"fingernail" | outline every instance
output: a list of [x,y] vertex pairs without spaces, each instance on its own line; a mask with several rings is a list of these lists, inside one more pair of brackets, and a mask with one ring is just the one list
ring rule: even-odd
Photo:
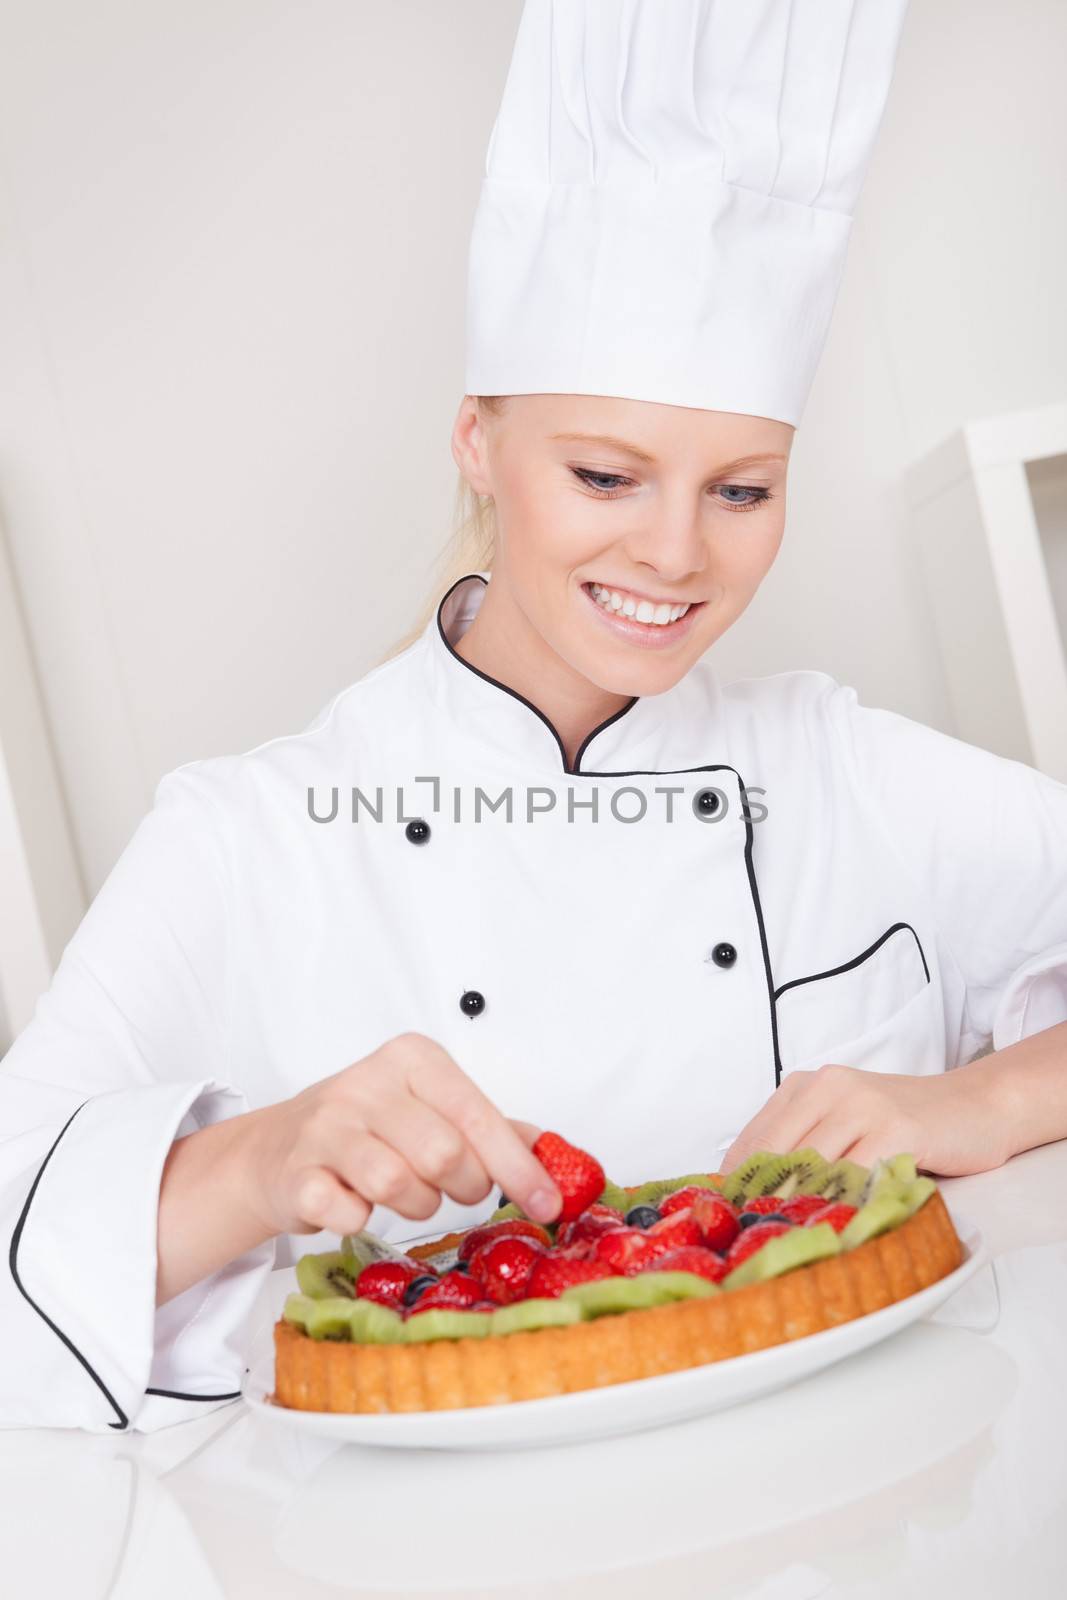
[[546,1222],[552,1220],[558,1212],[562,1203],[562,1198],[558,1191],[548,1188],[538,1188],[531,1193],[528,1199],[528,1210],[535,1220]]

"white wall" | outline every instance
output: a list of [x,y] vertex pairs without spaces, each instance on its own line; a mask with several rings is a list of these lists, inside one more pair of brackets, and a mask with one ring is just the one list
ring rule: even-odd
[[[448,433],[461,390],[466,245],[488,137],[519,16],[519,0],[159,0],[149,7],[126,0],[0,0],[0,504],[85,882],[95,891],[170,767],[297,728],[383,652],[420,607],[448,517],[454,476]],[[816,665],[857,686],[862,698],[951,730],[943,679],[895,485],[904,467],[965,419],[1067,396],[1067,243],[1060,155],[1067,146],[1067,8],[1058,0],[912,0],[890,101],[856,224],[833,329],[795,446],[786,546],[754,605],[716,649],[725,677]]]

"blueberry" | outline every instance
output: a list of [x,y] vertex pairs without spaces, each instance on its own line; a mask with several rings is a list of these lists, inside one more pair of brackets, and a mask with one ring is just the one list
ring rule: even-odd
[[789,1219],[780,1213],[765,1214],[749,1212],[744,1212],[739,1219],[740,1227],[743,1229],[753,1225],[770,1222],[781,1223],[788,1223]]
[[427,1274],[415,1277],[407,1286],[402,1297],[402,1301],[405,1306],[412,1306],[430,1286],[437,1282],[436,1276]]
[[448,1270],[451,1272],[459,1272],[469,1274],[471,1270],[470,1265],[468,1260],[457,1259]]
[[650,1227],[660,1219],[660,1212],[655,1206],[639,1205],[630,1210],[626,1215],[625,1220],[627,1224],[632,1227],[645,1229]]

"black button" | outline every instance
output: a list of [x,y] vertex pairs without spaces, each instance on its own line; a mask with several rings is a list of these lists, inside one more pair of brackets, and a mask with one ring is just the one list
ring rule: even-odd
[[484,997],[479,991],[469,990],[464,992],[459,1002],[461,1010],[469,1017],[473,1018],[485,1010],[486,1002]]
[[737,950],[733,944],[726,942],[720,942],[712,950],[712,959],[719,967],[731,967],[737,959]]
[[422,818],[410,821],[405,828],[405,836],[410,843],[422,845],[429,840],[431,832],[430,825]]
[[719,809],[720,801],[720,793],[715,789],[702,789],[694,795],[693,808],[697,815],[704,816],[712,815]]

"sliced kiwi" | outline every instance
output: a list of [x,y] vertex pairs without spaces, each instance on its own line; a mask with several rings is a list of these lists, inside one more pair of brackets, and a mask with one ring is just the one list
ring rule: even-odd
[[490,1334],[508,1334],[519,1331],[529,1331],[552,1326],[565,1326],[582,1320],[581,1308],[572,1301],[561,1298],[530,1297],[499,1308],[490,1314]]
[[917,1180],[918,1175],[915,1157],[909,1153],[896,1155],[888,1160],[887,1165],[894,1176],[904,1183],[911,1183]]
[[443,1339],[478,1338],[485,1337],[490,1333],[493,1313],[433,1308],[411,1315],[403,1324],[405,1342],[415,1343]]
[[666,1271],[659,1273],[643,1273],[631,1278],[611,1277],[575,1285],[563,1291],[559,1299],[577,1304],[583,1318],[588,1319],[608,1314],[655,1306],[679,1299],[708,1297],[716,1292],[716,1286],[695,1273]]
[[842,1158],[827,1166],[810,1180],[798,1186],[796,1193],[821,1195],[830,1203],[842,1203],[859,1206],[870,1175],[868,1169],[846,1158]]
[[895,1227],[910,1215],[907,1199],[900,1193],[894,1193],[889,1188],[884,1188],[861,1206],[847,1224],[840,1236],[842,1248],[851,1249]]
[[298,1284],[304,1295],[317,1300],[347,1296],[351,1299],[355,1293],[351,1274],[346,1269],[345,1258],[342,1252],[326,1252],[317,1254],[306,1254],[297,1261],[295,1270]]
[[936,1183],[928,1177],[920,1176],[905,1185],[904,1198],[908,1208],[908,1216],[914,1214],[936,1190]]
[[609,1180],[598,1198],[597,1203],[617,1209],[624,1214],[632,1207],[632,1202],[628,1193],[625,1189]]
[[816,1149],[810,1147],[790,1152],[780,1158],[775,1165],[780,1171],[785,1164],[785,1169],[780,1179],[770,1191],[763,1186],[770,1175],[770,1167],[757,1177],[756,1193],[766,1194],[770,1193],[783,1199],[790,1198],[800,1191],[803,1184],[817,1181],[827,1170],[829,1164]]
[[753,1154],[744,1162],[727,1174],[722,1186],[722,1192],[731,1203],[736,1204],[746,1198],[750,1198],[754,1191],[752,1187],[755,1183],[760,1171],[769,1163],[778,1159],[772,1152],[762,1151]]
[[718,1191],[720,1186],[708,1174],[689,1174],[678,1177],[659,1180],[649,1180],[627,1195],[624,1213],[640,1205],[657,1206],[661,1200],[683,1188],[692,1187],[704,1187]]
[[352,1277],[356,1277],[364,1267],[374,1262],[386,1260],[405,1261],[409,1260],[404,1252],[376,1235],[365,1230],[357,1234],[344,1236],[341,1241],[341,1255],[343,1259],[343,1269]]
[[351,1298],[336,1296],[331,1298],[311,1298],[309,1304],[310,1308],[306,1314],[305,1330],[313,1339],[351,1339],[351,1319],[355,1303]]
[[723,1288],[729,1290],[764,1281],[813,1262],[839,1253],[842,1247],[840,1238],[828,1222],[808,1227],[799,1227],[771,1238],[756,1252],[727,1275],[723,1282]]
[[282,1314],[284,1320],[306,1331],[309,1313],[314,1303],[313,1299],[306,1295],[294,1292],[287,1295]]
[[398,1311],[371,1300],[357,1300],[351,1305],[349,1313],[349,1336],[355,1342],[369,1344],[380,1344],[400,1342],[405,1338],[405,1321]]
[[491,1223],[508,1220],[529,1220],[519,1206],[513,1202],[508,1203],[496,1209],[487,1220]]

